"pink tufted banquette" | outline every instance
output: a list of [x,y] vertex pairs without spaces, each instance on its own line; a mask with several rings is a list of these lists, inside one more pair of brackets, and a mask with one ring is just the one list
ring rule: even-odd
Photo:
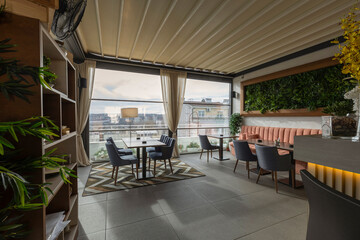
[[[239,140],[256,139],[260,139],[265,140],[274,141],[280,137],[280,142],[286,142],[292,144],[294,143],[294,136],[303,135],[314,135],[321,134],[321,129],[313,129],[291,128],[268,127],[260,126],[247,126],[243,125],[241,129],[241,132],[239,136]],[[307,164],[304,162],[296,161],[296,173],[301,169],[306,168]],[[231,152],[234,156],[235,154],[232,142],[230,144]],[[278,150],[280,154],[286,154],[289,152],[285,150]],[[250,149],[255,153],[255,146],[250,143]]]

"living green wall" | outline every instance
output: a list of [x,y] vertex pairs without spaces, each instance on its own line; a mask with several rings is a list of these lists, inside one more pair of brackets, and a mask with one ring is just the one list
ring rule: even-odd
[[245,111],[253,111],[258,110],[262,113],[269,111],[273,111],[274,112],[280,109],[296,109],[307,108],[309,111],[314,110],[320,107],[325,107],[335,102],[342,101],[344,98],[344,93],[353,88],[353,86],[348,80],[342,80],[348,76],[341,73],[341,65],[337,65],[329,67],[302,73],[288,76],[255,84],[251,85],[245,86]]

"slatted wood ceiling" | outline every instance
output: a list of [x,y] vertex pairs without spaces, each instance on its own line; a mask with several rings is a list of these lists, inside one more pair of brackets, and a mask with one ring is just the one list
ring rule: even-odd
[[128,60],[162,65],[166,65],[227,74],[241,71],[332,39],[341,35],[340,19],[344,16],[355,2],[355,0],[196,0],[88,0],[87,8],[82,22],[77,30],[82,46],[86,52]]

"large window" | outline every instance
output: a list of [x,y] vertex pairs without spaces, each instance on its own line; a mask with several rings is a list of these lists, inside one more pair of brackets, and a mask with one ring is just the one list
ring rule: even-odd
[[[230,98],[230,85],[229,83],[189,79],[188,78],[185,93],[185,98],[178,130],[179,146],[181,153],[193,152],[200,151],[200,145],[198,137],[199,134],[204,134],[208,135],[217,134],[229,134]],[[217,144],[217,140],[213,139],[210,139],[212,143]],[[224,145],[225,149],[227,144],[225,140]]]
[[[95,74],[93,98],[91,103],[89,121],[90,119],[90,157],[92,161],[106,160],[108,157],[105,148],[105,139],[111,136],[119,147],[123,147],[122,138],[130,137],[130,130],[133,137],[135,136],[159,138],[161,134],[167,133],[167,127],[165,122],[161,91],[160,75],[155,75],[129,72],[101,69],[96,69]],[[122,108],[127,108],[132,107],[138,108],[138,118],[126,119],[122,118],[120,113]]]
[[[100,161],[108,159],[105,143],[106,139],[111,136],[119,147],[124,147],[123,143],[121,139],[130,137],[130,130],[132,136],[148,137],[159,138],[161,134],[168,134],[168,129],[165,120],[163,104],[162,100],[160,76],[155,74],[149,74],[103,69],[98,68],[95,72],[94,89],[90,110],[89,120],[90,122],[90,157],[91,161]],[[188,79],[185,94],[185,101],[183,107],[178,129],[178,141],[181,154],[200,150],[198,136],[200,134],[228,134],[229,130],[228,122],[230,111],[230,83],[199,80],[193,79]],[[138,108],[138,118],[128,119],[121,118],[121,108],[135,107]],[[216,140],[210,140],[216,145]]]

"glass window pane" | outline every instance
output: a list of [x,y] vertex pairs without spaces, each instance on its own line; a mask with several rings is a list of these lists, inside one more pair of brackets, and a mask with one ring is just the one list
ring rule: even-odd
[[192,79],[188,79],[186,84],[185,97],[185,101],[194,102],[203,102],[229,104],[230,97],[229,99],[230,83],[215,82],[199,80]]
[[114,99],[137,100],[153,100],[162,101],[161,88],[160,76],[156,75],[138,73],[119,71],[115,70],[101,69],[96,69],[94,83],[93,94],[92,98],[105,99]]
[[[132,129],[151,128],[166,128],[163,106],[163,103],[132,102],[112,101],[108,101],[92,100],[90,108],[90,114],[89,118],[90,124],[90,130],[111,129],[122,129],[131,127]],[[128,108],[133,107],[138,108],[138,117],[134,118],[121,118],[121,108]]]
[[229,122],[230,106],[218,105],[208,105],[198,104],[192,103],[194,104],[184,104],[183,107],[181,116],[179,124],[179,128],[184,127],[182,128],[199,127],[229,127]]

